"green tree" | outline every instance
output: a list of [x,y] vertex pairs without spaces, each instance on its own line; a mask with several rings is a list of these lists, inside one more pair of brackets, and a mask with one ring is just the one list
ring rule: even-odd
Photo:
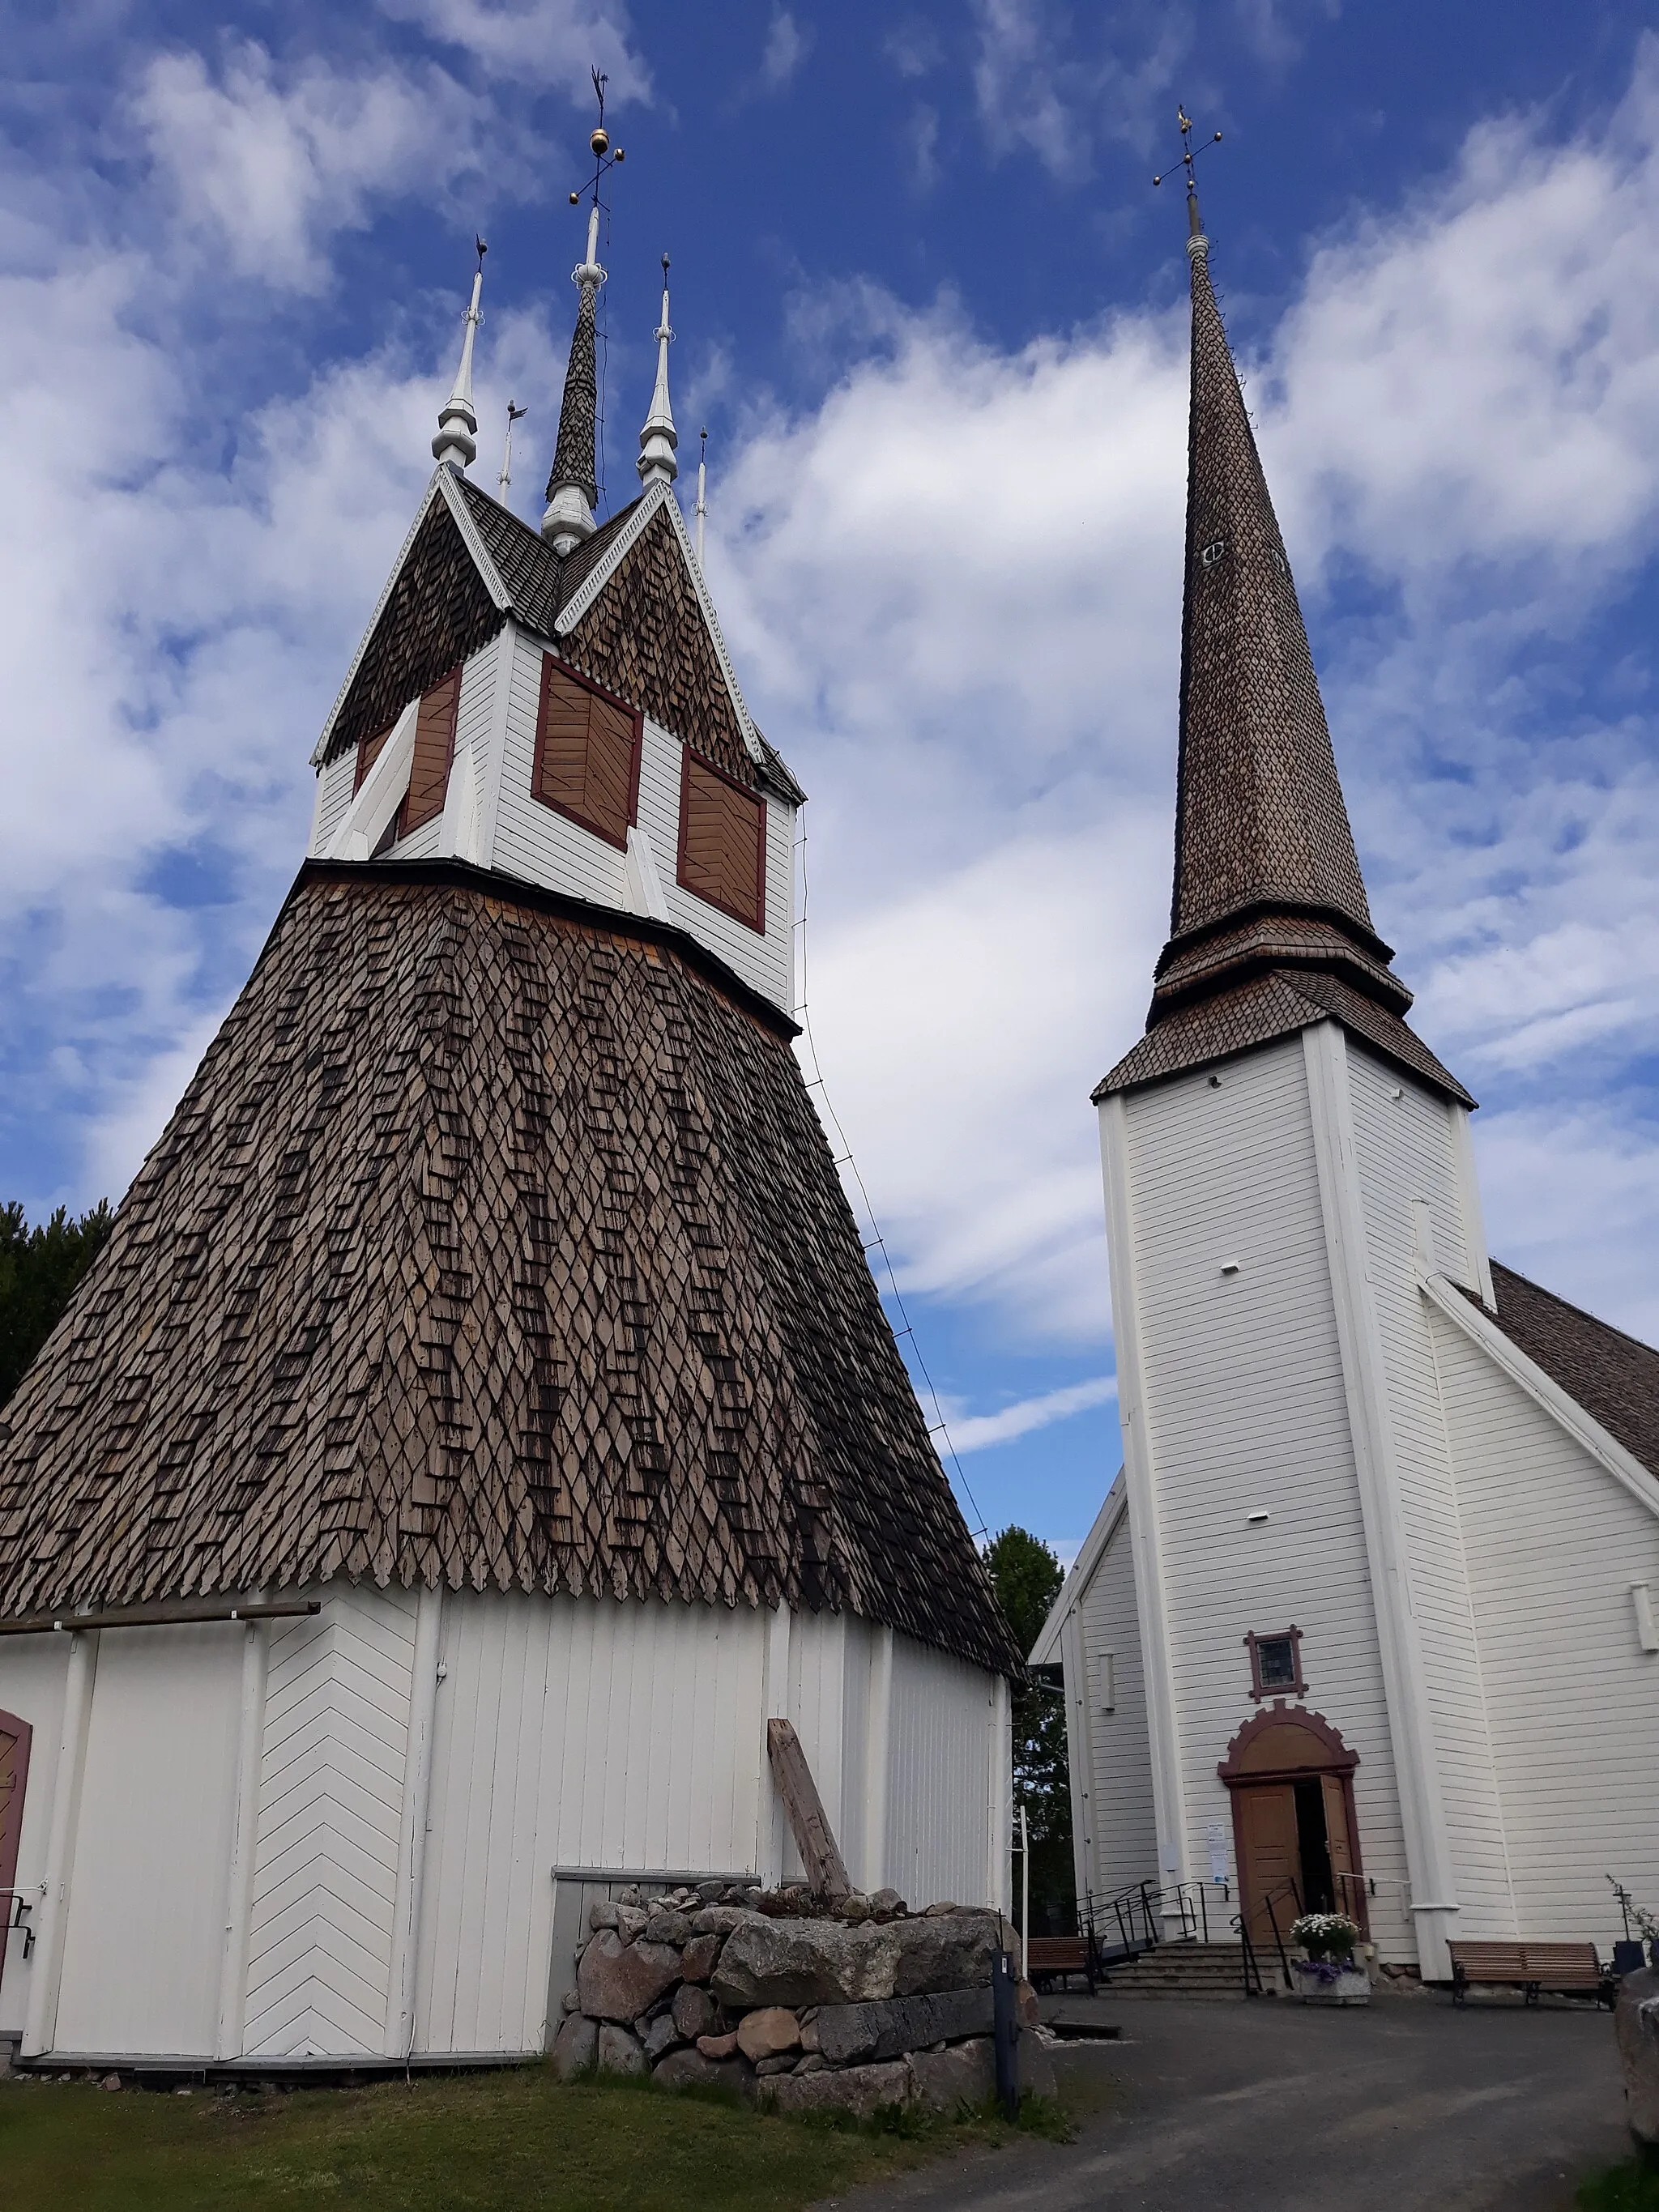
[[107,1200],[76,1220],[61,1206],[44,1225],[28,1228],[21,1203],[14,1202],[0,1206],[0,1407],[9,1399],[63,1311],[85,1272],[109,1234],[112,1218]]
[[[1031,1846],[1030,1887],[1032,1933],[1065,1933],[1073,1928],[1075,1908],[1072,1813],[1063,1690],[1052,1682],[1034,1677],[1027,1686],[1015,1691],[1012,1702],[1015,1799],[1025,1808]],[[1010,1525],[992,1540],[985,1555],[996,1594],[1022,1651],[1030,1653],[1064,1582],[1064,1571],[1052,1549],[1020,1527]]]

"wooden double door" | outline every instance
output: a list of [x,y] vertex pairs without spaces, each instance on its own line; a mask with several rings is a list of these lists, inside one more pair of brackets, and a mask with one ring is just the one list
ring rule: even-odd
[[1243,1915],[1254,1945],[1272,1947],[1275,1921],[1281,1937],[1300,1911],[1344,1911],[1363,1920],[1363,1906],[1347,1792],[1340,1776],[1325,1773],[1286,1779],[1241,1784],[1235,1789],[1235,1831]]
[[1243,1923],[1256,1949],[1271,1951],[1301,1911],[1339,1910],[1366,1929],[1367,1918],[1352,1784],[1358,1759],[1323,1716],[1278,1702],[1251,1717],[1236,1735],[1217,1771],[1231,1793]]

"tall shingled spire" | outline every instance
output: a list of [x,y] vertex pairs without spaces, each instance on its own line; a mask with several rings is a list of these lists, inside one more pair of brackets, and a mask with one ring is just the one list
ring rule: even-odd
[[438,431],[431,444],[434,459],[464,471],[476,457],[477,416],[473,400],[472,377],[475,337],[481,319],[480,306],[483,259],[488,249],[481,237],[476,240],[477,258],[470,304],[465,315],[462,351],[453,390],[440,414]]
[[1209,252],[1193,178],[1190,124],[1183,112],[1192,313],[1188,476],[1174,880],[1170,938],[1158,961],[1146,1040],[1105,1080],[1097,1096],[1237,1049],[1336,1012],[1445,1089],[1466,1096],[1400,1021],[1413,995],[1391,969],[1392,951],[1374,930],[1295,586],[1209,275]]
[[596,320],[598,292],[607,274],[596,258],[600,209],[596,197],[590,210],[586,259],[572,273],[580,292],[580,305],[569,354],[561,405],[556,453],[546,490],[547,506],[540,529],[561,558],[592,534],[595,527],[597,413]]
[[[612,147],[605,123],[605,75],[595,69],[592,76],[599,115],[588,140],[595,167],[587,191],[591,194],[585,259],[571,274],[579,289],[579,310],[567,368],[554,460],[546,490],[547,505],[541,526],[542,535],[561,559],[593,534],[596,526],[598,405],[596,341],[598,294],[608,274],[598,261],[601,182],[607,170],[625,160],[624,149]],[[571,191],[570,204],[579,205],[584,191]]]

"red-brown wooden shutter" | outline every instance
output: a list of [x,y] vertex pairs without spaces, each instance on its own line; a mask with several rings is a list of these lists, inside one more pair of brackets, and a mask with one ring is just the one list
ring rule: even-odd
[[619,848],[626,848],[628,830],[636,814],[642,718],[580,679],[544,655],[532,787],[537,799]]
[[377,734],[361,739],[357,746],[353,788],[354,793],[360,789],[391,733],[392,726],[389,726]]
[[459,666],[422,696],[417,713],[410,786],[398,818],[398,837],[404,838],[441,813],[445,804],[453,757],[458,713],[461,672]]
[[684,757],[678,878],[681,885],[760,933],[764,928],[764,866],[765,808],[763,801],[686,749]]

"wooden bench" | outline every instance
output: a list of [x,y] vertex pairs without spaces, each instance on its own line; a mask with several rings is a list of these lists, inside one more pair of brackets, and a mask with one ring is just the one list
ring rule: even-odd
[[1453,1942],[1448,1945],[1453,1966],[1453,2003],[1462,2005],[1472,1985],[1519,1987],[1524,1991],[1526,2004],[1535,2005],[1540,1992],[1591,1998],[1611,2008],[1616,1998],[1616,1985],[1611,1974],[1601,1966],[1594,1945],[1589,1942]]
[[1096,1985],[1097,1977],[1091,1954],[1091,1947],[1085,1936],[1058,1937],[1030,1937],[1027,1954],[1028,1971],[1033,1984],[1039,1986],[1063,1981],[1073,1974],[1085,1976],[1091,1994]]

